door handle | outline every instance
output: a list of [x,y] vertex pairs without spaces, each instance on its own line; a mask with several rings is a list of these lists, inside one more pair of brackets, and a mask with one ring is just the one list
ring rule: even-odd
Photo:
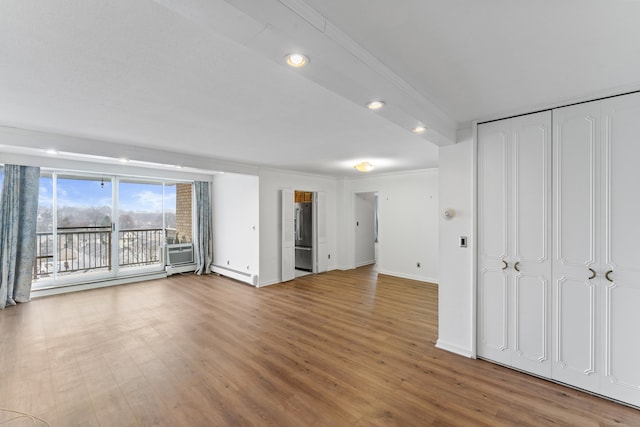
[[588,280],[591,280],[596,277],[596,272],[591,268],[589,268],[589,271],[592,273],[590,277],[588,277]]
[[610,270],[605,273],[605,277],[609,282],[613,282],[613,281],[609,276],[613,271],[614,270]]
[[504,265],[502,269],[503,270],[507,269],[508,267],[508,263],[504,260],[502,260],[502,261]]
[[521,272],[520,271],[518,267],[518,265],[521,263],[518,261],[514,264],[514,268],[517,272]]

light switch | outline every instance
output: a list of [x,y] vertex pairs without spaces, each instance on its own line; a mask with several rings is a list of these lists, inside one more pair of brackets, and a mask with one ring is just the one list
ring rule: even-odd
[[460,236],[459,239],[459,247],[467,247],[467,237],[465,236]]

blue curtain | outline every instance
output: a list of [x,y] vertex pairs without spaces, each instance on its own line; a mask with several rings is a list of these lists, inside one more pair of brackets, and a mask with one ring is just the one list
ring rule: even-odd
[[36,232],[39,186],[40,168],[27,166],[5,165],[2,195],[0,202],[0,309],[21,302],[28,302],[30,298],[32,279],[36,253]]
[[197,181],[194,184],[197,213],[196,235],[197,237],[196,260],[196,269],[195,273],[199,275],[211,273],[211,266],[213,259],[213,235],[211,203],[209,188],[209,183]]

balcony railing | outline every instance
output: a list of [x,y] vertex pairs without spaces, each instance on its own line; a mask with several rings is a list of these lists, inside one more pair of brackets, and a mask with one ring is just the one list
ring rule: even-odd
[[[54,233],[37,233],[36,242],[36,259],[33,276],[35,280],[46,277],[50,277],[55,271],[59,274],[82,272],[110,271],[112,267],[112,229],[110,225],[105,227],[65,227],[57,229],[56,245],[58,254],[56,263],[54,256]],[[160,228],[154,229],[138,229],[120,230],[118,234],[118,266],[123,267],[129,267],[150,265],[160,263],[162,259],[161,252],[165,234],[164,230]]]

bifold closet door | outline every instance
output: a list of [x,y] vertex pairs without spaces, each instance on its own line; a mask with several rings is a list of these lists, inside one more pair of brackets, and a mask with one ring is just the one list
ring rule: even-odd
[[478,128],[479,222],[478,327],[478,354],[483,357],[543,376],[551,376],[550,305],[551,265],[550,235],[551,228],[551,113],[547,111],[481,125]]
[[640,171],[637,161],[640,157],[640,94],[632,94],[554,110],[554,193],[553,318],[554,349],[552,375],[554,379],[639,406],[640,402],[640,339],[637,331],[640,321],[640,230],[638,224],[640,201],[638,190]]
[[511,349],[509,336],[510,292],[512,276],[508,270],[507,260],[510,252],[509,227],[511,180],[510,158],[512,137],[510,119],[478,125],[478,236],[479,240],[478,259],[478,311],[477,352],[479,356],[507,365],[511,364]]
[[598,294],[602,286],[600,276],[596,272],[601,271],[600,258],[600,211],[601,105],[598,101],[554,110],[554,225],[553,300],[553,329],[554,343],[553,378],[595,392],[599,391],[599,378],[597,374],[598,345],[601,335],[599,319]]
[[603,342],[602,356],[604,377],[601,386],[602,394],[640,406],[640,191],[640,93],[602,100],[603,132],[603,168],[606,172],[603,177],[603,240],[604,248],[601,275],[602,290]]

